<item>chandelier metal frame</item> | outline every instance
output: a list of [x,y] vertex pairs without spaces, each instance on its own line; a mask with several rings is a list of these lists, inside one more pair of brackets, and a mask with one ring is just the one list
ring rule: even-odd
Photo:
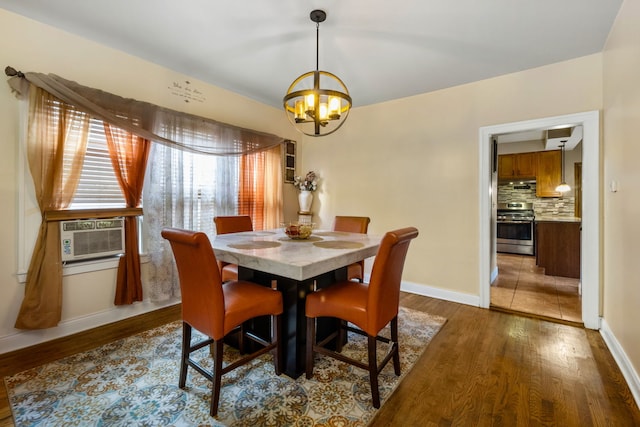
[[[352,99],[346,86],[340,78],[329,72],[319,70],[319,23],[325,21],[326,13],[321,10],[313,10],[310,14],[310,19],[316,23],[316,70],[305,73],[296,78],[289,87],[283,99],[284,108],[288,118],[297,130],[307,135],[315,137],[328,135],[334,132],[342,126],[346,120],[352,105]],[[331,82],[333,87],[329,89],[321,87],[321,80]]]

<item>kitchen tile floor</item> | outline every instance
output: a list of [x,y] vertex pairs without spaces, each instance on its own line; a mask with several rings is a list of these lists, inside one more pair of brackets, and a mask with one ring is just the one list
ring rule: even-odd
[[491,306],[565,321],[582,323],[581,306],[581,297],[579,293],[579,279],[544,275],[544,269],[536,266],[534,256],[497,253],[498,276],[491,286]]

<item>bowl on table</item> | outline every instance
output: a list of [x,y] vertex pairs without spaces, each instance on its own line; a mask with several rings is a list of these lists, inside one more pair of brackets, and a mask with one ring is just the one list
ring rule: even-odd
[[291,222],[289,223],[283,223],[282,226],[285,233],[290,239],[299,240],[307,239],[311,236],[314,224],[312,223],[305,223]]

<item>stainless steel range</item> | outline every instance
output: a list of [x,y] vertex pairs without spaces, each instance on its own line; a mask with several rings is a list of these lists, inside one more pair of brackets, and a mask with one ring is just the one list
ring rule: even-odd
[[530,255],[534,255],[535,246],[534,245],[534,211],[532,203],[520,202],[511,202],[507,203],[499,203],[497,209],[497,251],[501,252]]

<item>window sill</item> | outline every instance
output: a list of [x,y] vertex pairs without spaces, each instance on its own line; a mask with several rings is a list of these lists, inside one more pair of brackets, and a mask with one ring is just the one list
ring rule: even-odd
[[[75,262],[63,265],[63,277],[97,271],[117,268],[119,263],[120,255],[106,258]],[[26,282],[27,272],[19,272],[17,275],[18,281],[22,284]],[[149,262],[149,254],[140,254],[140,260],[141,264]]]

